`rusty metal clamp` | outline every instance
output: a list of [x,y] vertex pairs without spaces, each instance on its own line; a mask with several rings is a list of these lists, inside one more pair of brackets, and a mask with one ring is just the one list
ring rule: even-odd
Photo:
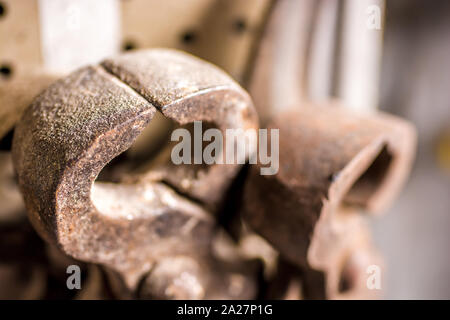
[[158,112],[182,125],[198,120],[208,121],[222,130],[226,128],[257,128],[257,118],[250,99],[246,92],[218,68],[187,54],[172,50],[155,49],[131,53],[109,59],[96,66],[85,67],[56,82],[36,98],[16,127],[13,144],[13,157],[20,188],[23,193],[30,220],[41,235],[71,256],[84,261],[102,264],[122,276],[127,288],[134,290],[142,276],[149,271],[158,259],[192,252],[207,253],[214,225],[213,217],[201,207],[179,194],[184,194],[208,205],[217,202],[222,189],[229,184],[239,165],[212,165],[192,174],[190,184],[181,184],[180,180],[171,178],[180,170],[187,172],[194,170],[191,165],[167,170],[162,179],[177,187],[177,193],[165,183],[143,179],[135,183],[105,183],[95,182],[97,176],[106,164],[128,148]]
[[330,270],[330,264],[324,260],[332,260],[332,248],[338,249],[345,236],[337,227],[341,222],[345,207],[377,213],[389,206],[406,180],[414,157],[416,136],[414,128],[408,122],[393,116],[381,113],[370,115],[358,115],[334,104],[327,107],[311,105],[306,105],[296,111],[286,112],[273,119],[268,128],[279,129],[279,172],[272,176],[260,176],[258,164],[252,167],[245,188],[243,216],[251,228],[268,240],[284,257],[301,268],[315,267],[321,270]]

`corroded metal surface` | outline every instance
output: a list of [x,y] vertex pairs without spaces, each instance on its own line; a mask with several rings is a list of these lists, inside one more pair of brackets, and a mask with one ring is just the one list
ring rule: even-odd
[[[245,91],[227,75],[216,67],[191,56],[181,55],[176,51],[170,50],[147,50],[120,56],[114,59],[109,59],[102,63],[104,67],[135,90],[160,111],[163,115],[181,125],[185,125],[194,121],[202,121],[222,130],[240,128],[245,129],[257,129],[257,116],[252,106],[251,99]],[[146,175],[141,176],[142,180],[163,180],[178,190],[203,203],[213,210],[222,199],[224,189],[228,186],[240,166],[230,165],[195,166],[188,164],[175,165],[171,162],[164,162],[163,166],[159,166]]]
[[409,173],[414,155],[416,138],[414,128],[407,122],[387,114],[379,113],[367,116],[349,112],[336,104],[328,107],[307,106],[297,111],[284,113],[273,120],[268,128],[279,128],[280,155],[279,172],[273,176],[260,176],[258,165],[252,168],[245,188],[243,216],[250,227],[266,239],[288,260],[301,268],[315,267],[323,270],[328,261],[332,261],[330,247],[340,251],[337,240],[343,241],[346,236],[334,228],[339,225],[340,209],[343,206],[375,213],[383,211],[392,201],[401,188]]
[[[13,157],[20,186],[31,221],[40,234],[49,241],[56,243],[64,252],[80,260],[102,264],[121,274],[128,288],[135,289],[138,281],[143,274],[149,271],[156,260],[171,255],[207,251],[214,223],[212,217],[199,206],[176,193],[165,184],[145,179],[132,183],[94,183],[98,174],[107,163],[128,148],[158,111],[182,125],[199,119],[212,122],[219,128],[257,128],[257,122],[250,98],[241,88],[216,67],[186,54],[170,50],[155,49],[133,53],[106,60],[102,64],[83,68],[56,82],[36,98],[16,127],[13,145]],[[179,186],[186,194],[207,202],[214,194],[222,191],[238,165],[213,166],[193,179],[192,187],[185,190]],[[194,187],[214,180],[208,187]]]

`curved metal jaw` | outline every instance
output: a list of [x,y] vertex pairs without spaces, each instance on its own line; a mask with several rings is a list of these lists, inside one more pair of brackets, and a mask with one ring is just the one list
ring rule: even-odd
[[[98,66],[85,67],[54,83],[35,99],[16,128],[13,144],[13,157],[19,182],[32,223],[44,238],[55,243],[66,253],[80,260],[103,264],[120,273],[129,288],[135,288],[142,275],[150,270],[156,260],[165,256],[207,251],[214,224],[212,217],[198,205],[177,194],[164,184],[146,179],[132,183],[107,184],[95,182],[99,173],[108,162],[129,148],[137,137],[151,121],[157,111],[182,125],[197,120],[209,121],[219,128],[257,128],[257,118],[250,99],[244,90],[219,69],[201,60],[174,50],[153,49],[127,54],[106,60]],[[218,199],[210,195],[221,193],[230,182],[230,176],[240,165],[223,166],[211,165],[201,174],[195,175],[189,187],[179,186],[180,191],[213,206]],[[197,186],[214,181],[208,188]],[[165,179],[170,179],[171,170],[167,170]],[[194,170],[188,166],[183,170]]]
[[279,172],[273,176],[260,176],[258,165],[252,167],[245,189],[243,215],[248,225],[272,244],[288,260],[301,268],[312,268],[330,273],[333,262],[333,250],[339,252],[339,243],[345,243],[345,233],[338,232],[350,222],[342,223],[342,208],[347,207],[354,210],[378,213],[390,205],[404,183],[409,173],[415,153],[416,136],[414,128],[407,122],[396,117],[381,113],[362,115],[350,112],[337,105],[327,107],[313,106],[305,106],[296,111],[283,113],[271,121],[268,129],[279,128],[280,151]]

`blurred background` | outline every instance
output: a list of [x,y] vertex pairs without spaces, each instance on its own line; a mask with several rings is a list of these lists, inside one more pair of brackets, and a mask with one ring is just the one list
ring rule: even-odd
[[450,56],[450,3],[446,1],[431,1],[409,0],[391,1],[387,0],[383,56],[380,83],[380,108],[408,119],[414,123],[418,130],[418,148],[416,162],[409,181],[400,197],[388,213],[374,224],[376,242],[385,256],[387,267],[386,298],[407,299],[450,299],[450,234],[448,230],[450,225],[450,90],[450,67],[447,61]]
[[[279,105],[289,104],[292,91],[299,92],[303,99],[319,103],[337,97],[351,109],[370,112],[378,108],[412,121],[418,129],[419,141],[417,156],[411,176],[404,190],[391,209],[383,217],[370,218],[376,244],[385,257],[384,297],[390,299],[450,299],[450,143],[450,2],[446,0],[283,0],[288,11],[275,31],[276,45],[271,55],[275,69],[271,87]],[[105,57],[129,50],[152,47],[166,47],[184,50],[220,66],[244,86],[249,86],[269,13],[277,1],[265,0],[58,0],[0,0],[0,133],[3,150],[8,150],[14,123],[33,97],[52,80],[85,64],[98,62]],[[0,218],[4,220],[22,210],[19,197],[10,192],[10,185],[5,185],[0,193]],[[11,113],[12,104],[18,111]]]

